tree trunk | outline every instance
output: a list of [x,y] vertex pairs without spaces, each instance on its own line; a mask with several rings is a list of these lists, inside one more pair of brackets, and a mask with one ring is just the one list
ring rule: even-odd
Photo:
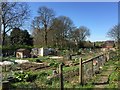
[[60,81],[60,90],[64,90],[63,77],[63,65],[61,64],[59,65],[59,69]]
[[5,45],[5,26],[3,26],[3,30],[2,39],[2,46]]
[[45,46],[47,46],[47,39],[48,41],[47,35],[47,31],[45,29]]
[[45,46],[47,46],[47,24],[44,24],[45,35],[44,40],[45,38]]
[[118,38],[118,50],[120,50],[120,40]]

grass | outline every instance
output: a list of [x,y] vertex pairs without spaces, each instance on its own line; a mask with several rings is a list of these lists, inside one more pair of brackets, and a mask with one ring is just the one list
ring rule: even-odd
[[118,81],[120,81],[120,65],[119,67],[120,63],[119,64],[120,61],[118,61],[119,57],[116,57],[115,60],[116,61],[112,64],[116,65],[113,67],[115,67],[115,71],[110,75],[109,80],[109,86],[107,87],[112,88],[118,88],[118,83],[119,85]]
[[109,80],[109,86],[107,87],[111,88],[109,87],[114,88],[118,88],[118,73],[120,72],[115,71],[110,75]]
[[77,66],[73,66],[71,67],[65,67],[63,68],[63,72],[65,72],[65,73],[69,71],[74,71],[80,68]]
[[19,88],[24,89],[30,89],[37,88],[36,84],[35,83],[27,82],[18,82],[10,85],[12,86],[9,88],[14,89],[18,89],[16,88],[21,89]]
[[[115,66],[113,68],[114,71],[110,74],[110,76],[109,76],[109,84],[105,88],[118,88],[118,81],[120,77],[120,74],[119,74],[120,72],[119,70],[120,70],[120,68],[118,66],[119,66],[119,63],[118,63],[118,57],[117,56],[110,60],[105,64],[105,66],[103,67],[103,72],[104,70],[109,69],[110,66]],[[118,67],[118,68],[117,67]],[[117,69],[116,69],[117,68]]]
[[[47,80],[48,76],[52,76],[52,72],[53,70],[51,69],[47,69],[49,70],[39,70],[32,72],[34,71],[28,71],[35,74],[37,74],[37,79],[33,82],[31,84],[28,83],[30,82],[23,82],[13,83],[12,85],[13,87],[17,87],[18,85],[18,87],[22,85],[22,87],[28,88],[31,87],[33,85],[35,85],[35,87],[44,88],[58,88],[60,87],[59,83],[59,79],[58,78],[52,79],[48,79]],[[94,81],[91,81],[87,84],[83,86],[79,85],[78,78],[80,77],[76,76],[75,76],[70,78],[72,79],[68,82],[69,81],[64,81],[65,88],[92,88],[93,86],[91,83]],[[62,62],[59,60],[53,59],[49,59],[49,56],[45,57],[31,58],[24,58],[32,62],[35,61],[37,60],[35,59],[39,59],[43,62],[51,63],[55,62],[54,63]],[[70,67],[63,67],[63,72],[64,74],[70,71],[75,71],[79,69],[79,67],[77,66],[72,66]],[[83,60],[85,60],[92,57],[97,55],[97,53],[93,54],[86,53],[88,54],[83,55]],[[71,60],[75,63],[78,63],[79,61],[79,59],[75,59],[77,60]],[[8,58],[10,61],[10,59],[15,60],[16,58],[14,57]],[[55,68],[58,70],[58,64]],[[31,86],[30,86],[28,85],[32,85]]]
[[[47,88],[59,88],[60,84],[59,86],[59,79],[56,79],[51,81],[46,79],[47,77],[47,75],[43,76],[42,77],[39,73],[40,78],[39,76],[38,78],[35,82],[37,83],[38,87]],[[94,87],[92,84],[93,81],[91,81],[87,84],[83,86],[79,85],[79,82],[76,80],[78,80],[78,76],[73,77],[71,78],[72,80],[70,82],[66,81],[64,81],[64,87],[67,88],[82,88],[80,89],[84,88],[91,89]],[[120,75],[119,77],[117,71],[116,71],[114,72],[110,75],[110,81],[108,82],[110,82],[108,86],[105,88],[117,88],[117,83],[116,82],[117,78],[120,78]],[[116,62],[117,58],[115,57],[114,59],[107,62],[103,68],[103,70],[104,70],[108,69],[110,65],[114,64],[115,67],[114,68],[118,66],[118,63]],[[63,67],[63,73],[67,73],[69,71],[74,71],[78,69],[80,67],[74,66],[70,67]],[[46,71],[41,71],[41,73],[45,73],[46,72],[50,75],[52,75],[52,70],[44,70]],[[50,62],[53,60],[48,61]]]
[[[31,86],[34,85],[35,82],[36,87],[43,88],[59,88],[60,87],[59,78],[54,79],[54,78],[50,80],[48,79],[47,78],[47,77],[52,75],[52,70],[40,70],[38,71],[33,71],[35,72],[30,71],[28,72],[35,74],[37,74],[37,78],[31,85],[30,83]],[[74,82],[74,80],[78,80],[78,76],[74,77],[72,77],[72,83],[68,82],[66,82],[64,81],[65,88],[71,88],[69,87],[74,88],[81,88],[82,86],[80,86],[78,82]],[[29,84],[28,86],[29,82],[20,82],[12,84],[12,87],[16,88],[15,87],[19,88],[19,87],[21,84],[23,88],[28,88],[26,87],[30,88]],[[63,67],[63,73],[65,73],[69,71],[73,71],[79,68],[75,66],[73,67]],[[88,84],[85,86],[82,87],[85,88],[85,87],[88,88],[86,87],[90,88],[91,87],[90,84]]]

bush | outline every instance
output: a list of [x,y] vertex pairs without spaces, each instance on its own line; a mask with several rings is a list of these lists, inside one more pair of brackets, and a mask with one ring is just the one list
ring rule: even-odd
[[60,63],[58,62],[52,62],[48,64],[50,65],[48,66],[53,67],[58,67]]
[[18,82],[25,81],[30,82],[34,81],[37,77],[37,74],[32,74],[28,72],[27,73],[23,72],[17,72],[19,73],[15,73],[15,81]]
[[45,72],[43,72],[39,74],[40,77],[44,76],[48,76],[49,74]]
[[36,62],[42,63],[43,62],[39,59],[36,59]]

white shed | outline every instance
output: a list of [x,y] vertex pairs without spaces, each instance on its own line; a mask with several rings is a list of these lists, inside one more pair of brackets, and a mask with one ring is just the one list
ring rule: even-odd
[[41,56],[45,56],[49,55],[49,49],[47,48],[39,48],[38,51],[38,55]]
[[52,54],[52,55],[56,53],[57,52],[53,53],[51,52],[53,51],[54,52],[56,50],[49,48],[45,48],[41,47],[43,48],[36,48],[32,49],[32,54],[38,56],[44,56],[51,55]]

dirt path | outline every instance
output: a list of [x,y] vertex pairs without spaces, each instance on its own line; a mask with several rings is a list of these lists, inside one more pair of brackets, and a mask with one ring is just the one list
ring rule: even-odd
[[109,67],[105,70],[101,72],[102,73],[96,76],[97,77],[98,77],[97,81],[96,79],[94,83],[96,89],[97,88],[104,88],[109,85],[109,77],[114,70],[114,65],[109,65]]

